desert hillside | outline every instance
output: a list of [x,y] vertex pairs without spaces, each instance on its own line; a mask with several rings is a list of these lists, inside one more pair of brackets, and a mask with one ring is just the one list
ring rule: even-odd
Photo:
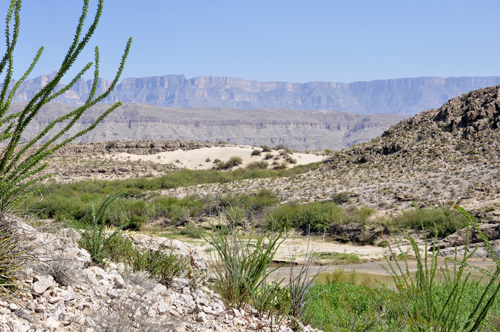
[[[212,109],[204,108],[166,108],[143,104],[124,104],[110,115],[97,128],[78,140],[82,143],[99,142],[142,140],[179,140],[217,142],[222,141],[227,143],[259,146],[264,145],[275,146],[281,144],[295,150],[315,150],[322,149],[339,150],[355,144],[365,142],[379,135],[385,130],[405,118],[405,116],[394,114],[383,114],[363,115],[332,111],[298,111],[282,109],[268,109],[250,110],[219,108]],[[52,103],[44,106],[36,118],[24,134],[27,139],[43,128],[59,116],[72,110],[74,106]],[[95,121],[108,105],[99,104],[88,112],[65,137],[83,128],[87,124]],[[12,105],[11,111],[19,111],[25,103]]]
[[[359,206],[365,205],[388,214],[407,209],[413,200],[421,206],[435,206],[446,205],[450,201],[461,203],[473,209],[485,208],[500,204],[500,189],[498,163],[499,159],[498,144],[500,136],[499,125],[500,103],[499,86],[471,92],[450,100],[440,108],[423,112],[395,125],[373,140],[334,153],[325,159],[319,168],[290,178],[284,177],[255,180],[247,179],[233,186],[215,183],[201,186],[183,186],[164,191],[163,195],[182,197],[189,195],[212,196],[223,193],[248,193],[265,187],[274,191],[282,201],[304,200],[309,201],[324,200],[337,193],[347,192],[351,197],[348,204]],[[184,168],[193,169],[207,169],[215,167],[216,150],[223,147],[230,149],[236,146],[219,143],[211,143],[152,141],[72,144],[53,157],[50,169],[58,179],[74,180],[89,178],[116,178],[130,174],[156,176],[174,172]],[[307,160],[292,151],[274,152],[273,157],[266,157],[261,147],[246,151],[248,161],[237,167],[246,167],[248,162],[267,161],[266,167],[272,168],[291,157],[301,164]],[[204,162],[194,163],[178,155],[173,161],[160,153],[197,150]],[[204,149],[213,149],[212,157],[205,157]],[[309,161],[318,161],[324,159],[323,152],[316,152],[320,157]],[[225,161],[232,154],[228,151],[220,161]],[[252,150],[259,151],[260,155],[252,155]],[[294,163],[288,163],[287,167],[294,167]]]
[[194,194],[210,195],[224,191],[242,192],[265,187],[276,191],[282,201],[299,200],[313,201],[326,199],[335,193],[347,192],[351,197],[348,203],[359,206],[366,205],[386,213],[392,213],[409,208],[413,200],[420,206],[436,206],[447,205],[449,201],[457,202],[473,209],[496,209],[500,204],[500,182],[498,166],[499,157],[498,146],[500,132],[498,128],[500,109],[499,86],[474,91],[452,99],[438,109],[423,112],[392,127],[380,136],[367,143],[355,146],[335,153],[325,161],[321,168],[292,178],[284,178],[255,181],[246,180],[237,187],[228,188],[216,185],[202,188],[188,187],[173,189],[163,194],[182,196]]

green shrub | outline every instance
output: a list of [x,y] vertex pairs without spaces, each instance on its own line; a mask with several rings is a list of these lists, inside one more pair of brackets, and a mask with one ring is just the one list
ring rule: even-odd
[[218,162],[215,167],[216,170],[229,170],[233,168],[242,164],[243,162],[242,158],[238,156],[231,156],[228,161],[224,162]]
[[286,169],[288,167],[288,163],[285,161],[280,163],[274,162],[273,165],[273,169],[276,170]]
[[262,150],[261,150],[256,149],[252,150],[251,156],[260,156],[262,152]]
[[[227,183],[244,179],[251,179],[270,178],[286,176],[294,176],[317,168],[319,164],[311,164],[297,166],[290,169],[275,170],[269,169],[247,169],[239,168],[232,171],[222,172],[211,170],[202,170],[198,171],[184,170],[157,178],[147,179],[133,179],[106,181],[102,180],[84,181],[67,184],[50,184],[37,189],[37,194],[28,196],[25,203],[31,213],[41,218],[53,218],[63,221],[87,222],[91,220],[91,202],[94,201],[98,205],[111,193],[122,191],[127,191],[126,195],[110,205],[106,218],[106,222],[118,226],[133,221],[137,228],[147,219],[167,217],[174,222],[196,216],[203,212],[207,212],[206,202],[193,197],[187,197],[180,200],[162,201],[162,198],[153,197],[151,203],[146,201],[150,191],[207,183]],[[39,194],[43,195],[43,200],[39,199]]]
[[229,158],[229,159],[226,163],[226,167],[231,168],[241,165],[243,162],[242,158],[238,156],[233,156]]
[[441,208],[426,208],[418,210],[412,209],[404,212],[394,217],[393,220],[396,226],[402,229],[415,229],[419,230],[422,229],[422,223],[426,230],[430,232],[432,236],[436,236],[436,230],[439,234],[439,236],[446,236],[468,226],[467,219],[461,214],[447,207],[443,207]]
[[342,192],[340,193],[336,193],[331,196],[332,200],[335,204],[342,205],[340,204],[348,203],[350,200],[350,194],[346,192]]
[[202,238],[205,234],[205,229],[201,227],[197,227],[195,224],[191,223],[187,223],[185,227],[181,229],[178,230],[178,234],[186,236],[191,238],[195,238],[197,239]]
[[286,227],[287,229],[294,228],[299,228],[305,231],[310,228],[313,232],[323,231],[331,222],[341,222],[343,219],[343,209],[329,202],[318,202],[303,204],[292,202],[289,203],[282,204],[268,212],[266,219],[268,227],[276,227],[281,228]]
[[268,163],[264,161],[256,161],[258,162],[254,162],[247,164],[246,168],[250,170],[261,169],[267,169],[268,167]]
[[266,145],[262,145],[261,148],[262,148],[262,152],[271,152],[271,148],[270,147]]
[[244,199],[245,208],[250,211],[262,211],[266,208],[275,205],[280,201],[273,191],[265,188],[260,189],[255,195],[249,195],[245,201]]
[[227,195],[223,196],[219,196],[212,200],[206,203],[205,211],[204,212],[208,214],[213,214],[221,209],[226,209],[232,206],[238,206],[241,210],[246,212],[246,216],[249,217],[253,214],[258,213],[262,213],[266,208],[274,205],[279,202],[278,197],[269,189],[264,188],[253,194]]
[[372,209],[366,206],[357,207],[355,206],[348,206],[348,207],[344,209],[344,216],[343,223],[359,223],[366,224],[368,220],[369,217],[375,213],[375,210]]
[[310,230],[314,232],[320,232],[326,229],[330,223],[346,224],[347,223],[366,223],[370,215],[375,211],[367,207],[356,207],[352,206],[345,209],[337,205],[330,202],[320,202],[306,203],[302,204],[298,202],[289,202],[280,205],[268,211],[266,217],[267,227],[275,227],[298,228],[304,231]]
[[267,160],[272,159],[273,158],[273,154],[269,152],[268,154],[267,152],[264,159]]

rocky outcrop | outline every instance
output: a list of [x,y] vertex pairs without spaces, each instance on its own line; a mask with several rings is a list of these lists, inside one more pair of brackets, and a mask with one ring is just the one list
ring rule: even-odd
[[384,226],[379,226],[375,228],[367,228],[361,223],[355,223],[341,224],[331,223],[327,230],[328,237],[329,236],[336,241],[343,243],[350,242],[357,244],[374,244],[384,240],[390,235],[390,231]]
[[[467,252],[465,250],[465,245],[454,247],[448,247],[440,250],[439,255],[445,257],[455,257],[455,249],[458,256],[462,256],[463,257],[466,253],[470,255],[474,252],[475,253],[469,257],[474,258],[493,258],[493,256],[486,248],[482,243],[477,243],[469,245]],[[489,242],[491,246],[494,254],[497,258],[500,258],[500,240],[494,240]]]
[[[222,107],[244,109],[274,108],[300,110],[333,110],[364,114],[387,113],[395,113],[413,115],[423,110],[438,107],[451,98],[472,90],[500,84],[500,77],[464,77],[448,78],[432,77],[406,78],[349,83],[317,82],[298,83],[282,82],[263,82],[238,78],[207,76],[188,79],[183,75],[166,75],[150,77],[124,79],[108,97],[107,102],[122,101],[126,103],[143,103],[165,107],[210,108]],[[80,106],[88,95],[92,81],[80,79],[73,88],[55,101]],[[47,79],[53,77],[54,73],[50,75],[43,75],[27,82],[26,86],[16,98],[16,102],[26,102],[46,83]],[[97,92],[104,92],[111,82],[100,77]],[[61,82],[59,89],[64,86]]]
[[[467,228],[465,228],[448,236],[440,240],[436,243],[436,247],[441,249],[450,247],[453,248],[456,246],[461,246],[465,245],[467,237]],[[489,241],[494,240],[500,239],[500,224],[484,224],[479,226],[479,228]],[[469,232],[469,243],[472,244],[476,243],[483,242],[483,238],[475,231],[471,229]]]
[[[204,284],[207,277],[206,263],[199,257],[190,245],[179,241],[172,241],[167,245],[177,254],[189,258],[192,268],[198,271],[198,278],[188,276],[175,278],[168,287],[157,282],[144,273],[130,273],[124,264],[109,263],[105,269],[90,264],[90,255],[76,244],[74,231],[65,229],[49,233],[39,231],[18,220],[17,224],[30,244],[30,250],[35,249],[34,255],[38,258],[22,271],[22,286],[16,296],[0,299],[0,331],[22,332],[35,331],[55,331],[59,332],[80,331],[113,331],[206,331],[210,330],[234,332],[270,328],[272,323],[269,319],[257,317],[255,309],[248,306],[243,309],[226,309],[219,295],[215,293]],[[169,240],[140,236],[132,237],[136,245],[145,246],[153,250],[160,246],[165,246]],[[286,321],[279,326],[274,325],[272,329],[278,331],[293,332]],[[306,331],[318,331],[307,326]]]
[[183,141],[178,140],[172,141],[138,140],[140,141],[122,141],[98,142],[86,144],[70,144],[56,151],[52,156],[68,155],[85,154],[89,155],[98,153],[99,154],[104,152],[109,153],[119,153],[123,152],[138,155],[145,155],[180,150],[186,151],[219,146],[226,146],[222,143]]

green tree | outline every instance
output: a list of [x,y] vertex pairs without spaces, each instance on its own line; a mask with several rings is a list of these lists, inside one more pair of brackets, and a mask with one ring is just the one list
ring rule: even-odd
[[[6,17],[6,50],[0,61],[0,76],[5,74],[0,93],[0,144],[4,147],[0,154],[0,214],[6,212],[21,200],[31,185],[50,177],[50,174],[40,174],[49,164],[43,160],[58,149],[80,137],[96,127],[104,118],[121,105],[121,102],[115,103],[99,116],[93,124],[66,139],[62,138],[83,115],[90,108],[105,99],[116,86],[123,70],[132,42],[130,37],[127,43],[116,76],[107,90],[102,94],[96,95],[99,72],[99,48],[95,47],[95,63],[90,62],[62,89],[56,90],[57,85],[72,66],[77,58],[88,43],[95,31],[102,13],[104,0],[99,0],[93,22],[84,34],[83,27],[88,14],[89,0],[83,0],[83,7],[74,38],[54,78],[37,93],[33,97],[21,111],[14,113],[9,111],[10,106],[19,88],[29,75],[42,55],[43,47],[39,49],[31,64],[19,81],[13,82],[13,55],[19,35],[21,0],[11,0]],[[23,132],[44,105],[50,102],[70,89],[94,65],[93,83],[88,97],[84,105],[52,121],[48,126],[33,137],[24,142],[21,140]],[[56,125],[63,127],[55,134],[50,133]],[[46,143],[40,144],[45,137]]]

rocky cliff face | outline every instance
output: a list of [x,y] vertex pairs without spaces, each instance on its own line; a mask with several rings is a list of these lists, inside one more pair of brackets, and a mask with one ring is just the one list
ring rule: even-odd
[[[80,142],[126,141],[135,140],[174,140],[207,141],[211,142],[222,141],[235,144],[242,144],[259,146],[264,144],[272,146],[283,144],[295,150],[309,150],[324,149],[339,150],[351,145],[367,141],[379,135],[385,130],[406,117],[400,115],[386,114],[362,115],[331,111],[300,111],[273,109],[249,110],[218,108],[214,109],[192,108],[165,108],[141,104],[125,104],[110,115],[94,130],[82,138]],[[73,107],[69,105],[52,103],[45,106],[32,125],[24,132],[25,138],[33,136],[57,117],[70,111]],[[77,123],[70,133],[74,133],[95,121],[107,106],[100,104],[93,109]],[[20,110],[24,104],[13,104],[11,111]]]
[[[447,78],[433,77],[407,78],[348,83],[316,82],[301,83],[279,82],[264,82],[226,77],[198,77],[187,79],[182,75],[167,75],[143,78],[127,78],[120,83],[108,98],[107,103],[120,100],[126,103],[142,103],[164,107],[209,108],[224,107],[228,108],[251,109],[274,108],[300,110],[332,110],[363,114],[390,113],[413,115],[424,110],[439,107],[449,99],[472,90],[500,84],[500,77],[469,77]],[[93,81],[80,79],[72,89],[59,98],[57,102],[73,105],[82,105]],[[27,81],[21,94],[16,97],[16,102],[27,102],[54,74],[43,75],[35,79]],[[103,91],[111,84],[108,80],[100,79],[98,93]]]

